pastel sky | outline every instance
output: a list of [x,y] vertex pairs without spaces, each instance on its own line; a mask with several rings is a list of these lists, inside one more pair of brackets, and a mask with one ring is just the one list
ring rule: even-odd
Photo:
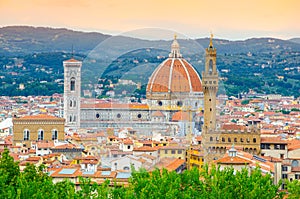
[[0,26],[19,25],[25,25],[49,27],[63,27],[76,30],[93,31],[116,35],[128,31],[145,28],[157,28],[173,30],[192,38],[207,37],[211,31],[219,38],[236,40],[254,37],[265,37],[270,36],[285,39],[296,37],[300,37],[300,0],[192,0],[0,0]]

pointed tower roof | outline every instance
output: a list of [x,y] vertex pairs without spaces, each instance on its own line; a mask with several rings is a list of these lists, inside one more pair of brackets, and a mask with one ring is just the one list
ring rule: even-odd
[[213,38],[213,34],[211,32],[210,39],[209,48],[213,48],[213,41],[212,43]]

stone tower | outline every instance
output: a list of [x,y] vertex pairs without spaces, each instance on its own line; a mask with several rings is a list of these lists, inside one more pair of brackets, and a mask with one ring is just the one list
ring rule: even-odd
[[204,96],[204,127],[202,127],[206,130],[215,130],[216,126],[216,94],[218,90],[218,74],[216,66],[216,50],[213,46],[212,39],[212,35],[211,35],[209,47],[207,48],[206,49],[205,64],[205,68],[202,74],[202,80],[203,78],[202,84]]
[[82,62],[74,59],[73,58],[63,62],[64,70],[64,117],[66,121],[66,122],[65,126],[71,128],[76,129],[80,127],[80,107],[81,85],[81,70]]
[[202,73],[202,85],[204,96],[204,124],[202,130],[202,141],[204,153],[204,162],[211,162],[215,157],[211,154],[210,145],[213,143],[210,143],[209,138],[211,133],[216,133],[216,95],[218,88],[218,74],[216,66],[216,50],[213,46],[212,40],[213,36],[211,34],[210,42],[208,48],[204,51],[206,52],[205,59],[205,67]]

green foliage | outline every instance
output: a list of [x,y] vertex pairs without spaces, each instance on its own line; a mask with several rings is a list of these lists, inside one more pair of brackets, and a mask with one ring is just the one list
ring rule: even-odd
[[290,199],[299,199],[300,197],[300,181],[298,180],[293,180],[292,182],[288,181],[285,183],[287,183],[288,197]]
[[[79,178],[80,188],[76,192],[74,183],[67,180],[54,184],[49,176],[43,172],[43,166],[37,168],[33,165],[28,164],[22,173],[17,165],[9,155],[6,149],[2,154],[0,161],[0,198],[32,198],[75,199],[80,198],[103,199],[134,199],[147,198],[151,199],[162,198],[166,199],[181,198],[185,199],[200,198],[221,198],[242,198],[246,199],[259,198],[266,199],[283,198],[286,192],[278,192],[281,181],[278,185],[274,185],[270,174],[263,175],[258,167],[250,172],[245,168],[240,171],[236,171],[232,168],[228,167],[222,170],[218,167],[214,166],[209,167],[205,165],[200,172],[196,167],[191,170],[187,170],[178,175],[175,171],[170,172],[165,169],[161,170],[157,169],[150,173],[143,169],[139,171],[133,171],[132,176],[129,180],[129,186],[118,186],[110,187],[110,181],[106,181],[100,185],[94,183],[88,178]],[[287,182],[288,194],[288,198],[299,198],[300,194],[300,182],[296,180],[292,182]]]

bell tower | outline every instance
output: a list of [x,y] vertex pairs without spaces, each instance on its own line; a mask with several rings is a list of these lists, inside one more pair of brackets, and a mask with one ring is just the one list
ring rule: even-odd
[[70,59],[63,62],[64,70],[64,116],[66,123],[66,127],[70,127],[76,129],[80,128],[80,107],[81,85],[81,70],[82,62],[77,60],[73,58]]
[[218,74],[216,66],[216,48],[213,47],[213,45],[212,40],[213,36],[211,33],[210,42],[208,48],[206,48],[205,53],[206,51],[205,60],[205,68],[202,74],[202,80],[203,78],[202,84],[204,96],[204,130],[215,130],[216,126],[216,94],[218,90]]

